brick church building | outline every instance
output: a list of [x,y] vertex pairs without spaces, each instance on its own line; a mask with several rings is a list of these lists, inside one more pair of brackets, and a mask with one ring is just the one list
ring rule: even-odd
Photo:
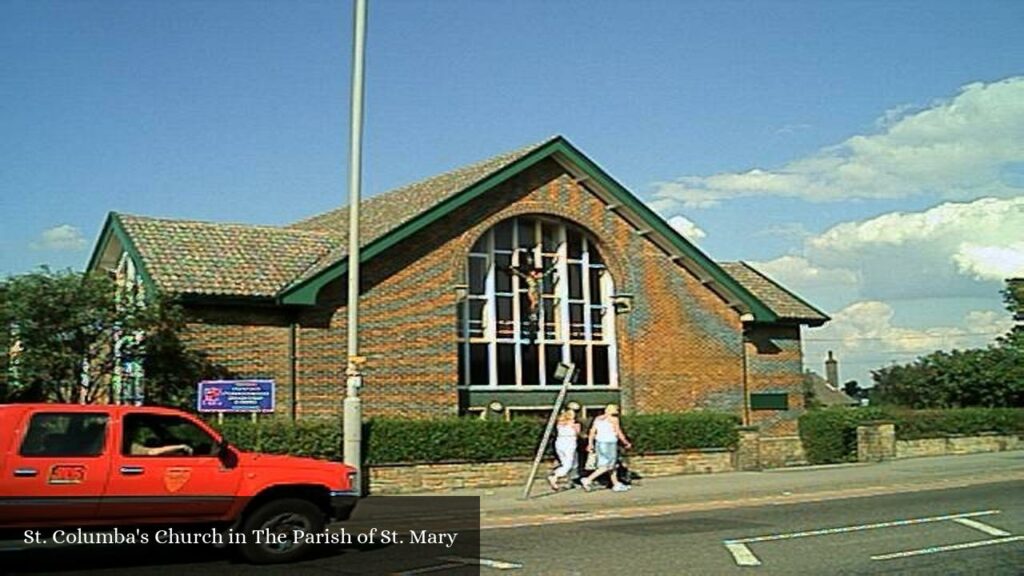
[[[555,394],[554,366],[572,360],[582,371],[568,398],[588,410],[616,401],[627,414],[713,409],[729,411],[774,433],[791,433],[802,408],[801,325],[821,326],[829,317],[747,264],[713,261],[561,136],[363,200],[361,207],[361,266],[360,349],[364,357],[364,414],[427,418],[494,412],[512,418],[550,406]],[[190,318],[188,342],[222,368],[241,378],[270,378],[276,382],[277,412],[299,418],[340,415],[346,364],[347,207],[281,227],[184,221],[110,213],[88,269],[108,272],[140,292],[173,295],[185,306]]]

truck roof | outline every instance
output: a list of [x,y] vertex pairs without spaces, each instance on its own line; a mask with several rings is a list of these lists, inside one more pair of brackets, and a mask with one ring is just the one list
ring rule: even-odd
[[117,405],[109,404],[89,404],[55,403],[36,402],[32,403],[0,403],[0,410],[9,411],[40,410],[58,410],[66,412],[105,412],[140,411],[156,413],[175,413],[188,412],[176,408],[156,406]]

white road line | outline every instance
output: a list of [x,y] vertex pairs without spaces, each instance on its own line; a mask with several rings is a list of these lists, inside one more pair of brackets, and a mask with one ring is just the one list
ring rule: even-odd
[[749,538],[729,540],[726,542],[739,543],[750,543],[783,540],[823,535],[837,534],[882,528],[912,525],[988,515],[999,514],[1000,510],[987,510],[975,512],[914,519],[902,520],[878,523],[834,528],[783,534],[769,535]]
[[425,574],[433,572],[437,572],[443,570],[447,570],[451,568],[463,567],[466,564],[453,562],[451,563],[441,564],[395,573],[392,576],[412,576],[420,574]]
[[941,546],[882,555],[872,556],[871,560],[888,560],[936,553],[974,548],[985,546],[1001,544],[1018,541],[1024,541],[1024,536],[1013,536],[1013,537],[994,539],[953,545]]
[[521,563],[481,558],[457,557],[449,556],[437,558],[439,560],[457,562],[464,564],[478,565],[492,568],[500,570],[509,570],[523,568]]
[[757,566],[762,565],[760,561],[745,544],[734,542],[725,542],[724,544],[732,554],[738,566]]
[[1003,537],[1012,535],[1010,533],[998,528],[973,520],[966,518],[955,518],[953,521],[968,527],[976,529],[992,536],[996,536]]

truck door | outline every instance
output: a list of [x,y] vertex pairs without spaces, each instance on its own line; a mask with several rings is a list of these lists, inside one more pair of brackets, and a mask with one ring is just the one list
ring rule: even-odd
[[127,411],[117,424],[118,434],[114,436],[119,448],[112,458],[111,476],[98,515],[105,520],[115,521],[128,518],[150,522],[177,521],[189,522],[221,519],[229,510],[240,483],[240,468],[226,465],[217,455],[218,446],[215,438],[190,419],[181,416]]
[[109,464],[109,415],[102,412],[62,412],[57,407],[53,410],[26,412],[20,423],[15,423],[15,436],[11,451],[4,460],[0,472],[0,525],[35,526],[85,524],[94,520],[107,480]]

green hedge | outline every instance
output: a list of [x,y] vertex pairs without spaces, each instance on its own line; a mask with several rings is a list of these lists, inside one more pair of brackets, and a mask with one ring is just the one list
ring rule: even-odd
[[367,424],[368,449],[365,460],[372,464],[390,463],[458,461],[481,462],[527,458],[534,454],[538,442],[543,433],[543,423],[532,420],[500,421],[485,421],[474,418],[453,418],[437,420],[420,420],[374,419]]
[[227,417],[221,425],[211,421],[212,426],[217,429],[233,444],[244,450],[280,454],[287,454],[340,461],[342,457],[342,430],[340,420],[313,420],[293,422],[279,419],[260,419],[255,424],[246,417]]
[[622,427],[634,445],[634,451],[641,454],[662,451],[705,448],[735,448],[738,442],[738,426],[740,422],[738,417],[730,414],[711,412],[692,412],[680,414],[660,414],[631,416],[622,418]]
[[801,416],[799,424],[801,438],[808,460],[812,464],[847,462],[856,460],[857,442],[856,426],[872,421],[882,420],[894,422],[897,440],[907,440],[942,437],[953,434],[966,435],[976,435],[983,432],[994,432],[1004,434],[1024,434],[1024,409],[1002,408],[974,408],[939,410],[911,410],[891,408],[831,408],[810,411]]
[[808,411],[799,418],[800,436],[809,464],[823,464],[855,461],[857,450],[857,427],[863,423],[886,418],[886,412],[878,408],[831,408]]
[[[364,426],[364,458],[371,464],[430,462],[480,462],[525,459],[533,457],[546,422],[524,418],[510,422],[462,418],[430,420],[403,420],[382,418],[370,420]],[[341,424],[336,420],[291,421],[264,418],[256,423],[244,418],[228,418],[221,424],[214,424],[228,440],[243,450],[295,455],[340,460],[342,452]],[[733,448],[738,440],[737,417],[727,414],[708,412],[631,416],[623,419],[622,426],[634,444],[634,454],[694,448]]]
[[1001,434],[1024,434],[1024,409],[1002,408],[965,408],[952,410],[922,410],[910,411],[904,410],[891,412],[891,419],[895,422],[897,439],[909,440],[940,437],[957,434],[964,435],[975,435],[985,432],[993,432]]

